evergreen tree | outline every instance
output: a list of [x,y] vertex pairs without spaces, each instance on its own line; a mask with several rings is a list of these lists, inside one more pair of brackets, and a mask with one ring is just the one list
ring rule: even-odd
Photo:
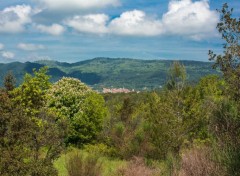
[[16,80],[16,79],[11,71],[9,71],[4,78],[4,86],[7,92],[10,91],[11,91],[15,88]]

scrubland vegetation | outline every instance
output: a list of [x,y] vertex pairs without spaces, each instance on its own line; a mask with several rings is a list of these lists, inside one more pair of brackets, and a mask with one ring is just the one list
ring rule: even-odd
[[80,81],[74,78],[63,78],[54,84],[50,83],[46,67],[34,71],[34,75],[26,74],[23,83],[16,88],[14,76],[10,73],[4,77],[4,86],[0,92],[0,175],[7,176],[29,175],[34,176],[66,175],[73,176],[153,176],[158,175],[169,176],[204,176],[208,175],[219,176],[234,176],[240,175],[240,68],[239,60],[240,56],[239,36],[240,26],[239,19],[231,18],[231,12],[225,3],[221,12],[222,19],[218,26],[219,31],[226,42],[223,55],[216,55],[210,50],[209,55],[215,62],[215,66],[222,71],[223,76],[211,75],[204,77],[195,85],[189,84],[186,71],[183,63],[175,62],[170,66],[166,84],[163,89],[149,92],[122,94],[106,94],[102,95],[94,91]]

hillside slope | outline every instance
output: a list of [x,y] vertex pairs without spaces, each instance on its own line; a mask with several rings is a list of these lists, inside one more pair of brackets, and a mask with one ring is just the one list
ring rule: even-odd
[[[96,89],[100,90],[104,87],[123,87],[132,89],[133,88],[139,90],[145,88],[153,89],[163,85],[166,81],[168,69],[173,61],[167,60],[142,60],[122,58],[95,58],[95,59],[83,61],[75,63],[68,63],[53,61],[38,61],[33,63],[29,62],[23,63],[16,62],[7,64],[0,64],[0,75],[2,79],[8,70],[13,70],[19,84],[22,80],[23,76],[26,72],[31,73],[33,68],[39,68],[45,65],[49,66],[49,74],[52,76],[51,81],[54,82],[65,76],[73,77],[77,78]],[[212,64],[208,62],[190,61],[181,61],[185,66],[187,71],[188,77],[189,82],[195,82],[200,79],[200,77],[210,74],[220,74],[211,68]],[[2,80],[1,78],[0,83],[2,86]]]

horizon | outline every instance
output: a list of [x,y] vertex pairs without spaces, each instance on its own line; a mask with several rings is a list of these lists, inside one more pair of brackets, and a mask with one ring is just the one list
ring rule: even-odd
[[[0,3],[0,63],[18,62],[32,62],[40,60],[52,60],[62,62],[73,63],[88,60],[102,56],[108,58],[129,58],[145,60],[187,60],[208,62],[208,51],[211,50],[218,54],[222,53],[223,42],[216,28],[218,22],[220,17],[216,10],[222,8],[224,0],[215,1],[211,0],[163,0],[159,2],[159,0],[141,0],[137,2],[133,2],[129,0],[105,0],[100,3],[96,0],[90,0],[87,2],[83,0],[57,0],[41,0],[13,0],[11,1],[5,1]],[[234,8],[234,16],[240,16],[240,1],[228,0],[229,8]]]
[[145,59],[129,58],[123,58],[115,57],[117,58],[111,57],[96,57],[94,58],[81,60],[79,61],[71,62],[65,61],[61,61],[50,59],[46,60],[48,59],[37,60],[31,61],[17,61],[3,62],[0,61],[0,64],[9,64],[17,62],[21,63],[25,63],[29,62],[32,63],[36,63],[48,61],[55,62],[63,63],[72,64],[88,61],[92,61],[98,59],[106,59],[115,60],[119,59],[120,60],[124,59],[129,60],[146,61],[170,61],[175,62],[173,61],[186,62],[201,62],[210,63],[214,63],[214,61],[206,60],[207,61],[195,60],[185,60],[169,59]]

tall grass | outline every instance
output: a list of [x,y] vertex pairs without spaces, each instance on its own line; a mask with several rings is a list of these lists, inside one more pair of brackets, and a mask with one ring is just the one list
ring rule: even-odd
[[205,147],[201,148],[193,148],[184,152],[182,155],[181,167],[180,169],[179,176],[223,176],[226,174],[217,162],[213,160],[212,152],[209,148]]
[[134,157],[125,167],[120,167],[117,171],[115,175],[118,176],[158,176],[160,174],[159,170],[158,170],[154,168],[148,167],[145,163],[143,158],[138,157]]
[[89,155],[84,155],[84,153],[79,151],[75,151],[71,153],[70,153],[67,158],[66,161],[66,165],[67,171],[69,176],[100,176],[101,174],[102,168],[102,164],[99,160],[99,157],[94,155],[88,154]]

